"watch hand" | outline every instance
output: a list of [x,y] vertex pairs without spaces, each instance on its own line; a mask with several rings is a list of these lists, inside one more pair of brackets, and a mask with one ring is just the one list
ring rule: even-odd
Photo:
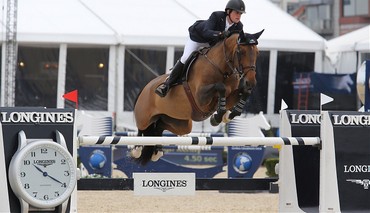
[[63,184],[63,183],[51,176],[46,172],[42,171],[39,167],[34,164],[33,164],[35,168],[39,171],[43,173],[43,176],[48,177],[57,182],[61,184]]
[[57,182],[61,184],[63,184],[63,183],[53,177],[49,175],[47,175],[48,177]]
[[43,173],[43,176],[48,176],[47,172],[45,172],[39,168],[39,167],[34,164],[33,165],[36,169],[42,173]]

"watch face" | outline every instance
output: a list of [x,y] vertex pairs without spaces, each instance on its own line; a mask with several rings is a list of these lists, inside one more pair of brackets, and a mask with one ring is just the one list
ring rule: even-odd
[[42,141],[37,141],[29,144],[22,149],[16,157],[15,162],[10,163],[14,166],[13,173],[15,180],[10,182],[14,191],[14,183],[18,189],[14,192],[22,197],[27,202],[36,207],[45,208],[59,205],[65,201],[70,195],[74,189],[76,182],[76,168],[72,157],[67,150],[60,145],[54,142]]

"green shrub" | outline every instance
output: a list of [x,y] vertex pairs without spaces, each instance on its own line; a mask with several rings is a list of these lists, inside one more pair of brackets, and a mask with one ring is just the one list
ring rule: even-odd
[[267,168],[266,175],[269,177],[275,177],[279,176],[275,173],[275,166],[279,161],[279,159],[277,158],[268,158],[267,160],[266,158],[264,165],[265,163],[266,170]]

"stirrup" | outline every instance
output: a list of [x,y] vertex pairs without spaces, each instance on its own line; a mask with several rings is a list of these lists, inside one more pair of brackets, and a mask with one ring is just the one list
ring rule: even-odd
[[155,93],[161,97],[165,97],[167,93],[169,88],[167,88],[169,87],[164,84],[166,83],[163,83],[161,84],[156,88]]

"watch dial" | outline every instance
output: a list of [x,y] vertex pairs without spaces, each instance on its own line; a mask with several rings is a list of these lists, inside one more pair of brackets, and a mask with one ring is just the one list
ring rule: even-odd
[[75,185],[76,175],[75,171],[76,171],[73,160],[69,154],[63,147],[56,143],[52,144],[50,143],[43,143],[34,147],[26,152],[20,162],[18,173],[18,177],[23,188],[31,198],[29,199],[37,200],[43,203],[62,203],[67,198],[64,193],[71,193]]

